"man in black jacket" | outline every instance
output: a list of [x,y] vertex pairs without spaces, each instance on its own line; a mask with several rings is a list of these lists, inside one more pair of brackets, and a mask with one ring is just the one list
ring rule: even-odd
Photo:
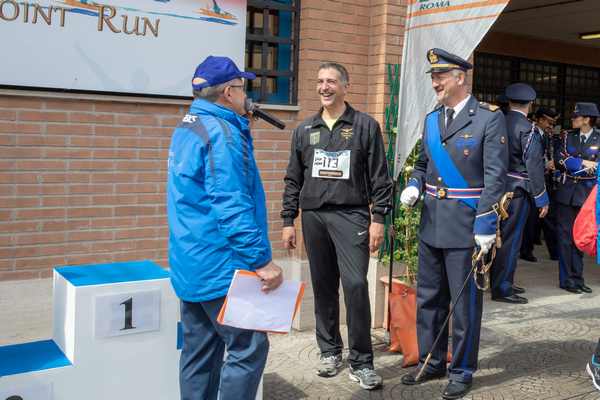
[[346,308],[349,346],[350,378],[366,390],[380,387],[383,379],[375,373],[370,332],[371,320],[367,276],[369,253],[377,250],[383,240],[384,230],[384,218],[391,208],[392,181],[389,176],[380,125],[371,117],[354,109],[344,100],[349,84],[348,73],[342,65],[335,63],[323,63],[318,70],[317,90],[322,106],[319,112],[301,123],[293,132],[290,158],[285,179],[285,190],[283,200],[283,242],[286,249],[296,248],[294,220],[302,208],[302,230],[309,263],[314,294],[317,342],[321,353],[321,363],[317,373],[324,377],[336,376],[341,366],[343,345],[339,329],[339,282],[341,278]]

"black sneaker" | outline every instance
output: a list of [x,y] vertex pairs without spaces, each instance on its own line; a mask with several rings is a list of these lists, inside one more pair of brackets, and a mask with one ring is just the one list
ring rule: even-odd
[[358,382],[362,389],[371,390],[381,387],[383,381],[382,377],[377,374],[372,368],[367,367],[360,369],[353,369],[350,365],[349,372],[349,377],[353,382]]
[[337,375],[342,366],[342,357],[341,353],[336,355],[326,356],[320,356],[320,365],[317,371],[317,375],[321,377],[333,377]]
[[589,374],[592,379],[593,384],[596,389],[600,391],[600,364],[596,363],[595,356],[593,356],[591,361],[587,363],[586,368],[587,373]]

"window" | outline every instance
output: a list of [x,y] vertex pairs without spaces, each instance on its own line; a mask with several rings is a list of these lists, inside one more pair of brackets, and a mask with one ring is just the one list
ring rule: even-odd
[[297,101],[298,52],[299,16],[299,0],[248,0],[247,15],[246,50],[245,59],[247,71],[255,72],[257,79],[248,82],[247,92],[254,102],[273,104],[295,105]]
[[505,87],[514,82],[524,82],[530,84],[537,92],[537,97],[534,108],[541,106],[552,107],[560,113],[559,123],[564,127],[570,127],[570,116],[576,102],[591,102],[600,103],[600,69],[596,68],[569,65],[537,60],[531,60],[477,52],[474,59],[475,63],[473,82],[473,93],[478,99],[488,102],[495,102],[498,95],[504,92]]

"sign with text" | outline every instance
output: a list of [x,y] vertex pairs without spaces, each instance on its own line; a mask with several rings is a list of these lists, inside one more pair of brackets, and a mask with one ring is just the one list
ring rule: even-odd
[[101,338],[153,331],[160,329],[160,290],[153,290],[152,291],[125,293],[100,296],[96,297],[95,304],[95,334],[96,338]]
[[42,383],[31,383],[26,385],[11,387],[0,387],[0,400],[53,400],[52,388],[52,384]]
[[230,56],[241,69],[244,65],[246,18],[246,0],[105,0],[98,2],[83,0],[44,0],[34,1],[0,0],[0,35],[3,39],[2,58],[0,65],[0,85],[126,93],[157,95],[191,96],[191,80],[195,67],[208,55]]

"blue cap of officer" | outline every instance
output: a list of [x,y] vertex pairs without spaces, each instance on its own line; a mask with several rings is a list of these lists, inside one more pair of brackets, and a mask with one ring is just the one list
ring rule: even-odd
[[204,61],[197,66],[192,81],[193,90],[199,90],[203,88],[217,85],[239,78],[243,78],[251,80],[256,78],[255,74],[248,72],[240,71],[232,60],[228,57],[208,56]]
[[465,71],[469,70],[473,68],[472,64],[460,57],[454,54],[452,54],[442,49],[434,48],[427,51],[427,58],[430,64],[430,68],[426,73],[439,72],[446,72],[455,69],[459,69]]
[[496,102],[500,104],[508,104],[509,102],[508,98],[503,94],[500,94],[496,96]]
[[572,115],[575,117],[581,116],[586,117],[600,117],[600,113],[595,103],[583,102],[576,103],[574,111]]
[[535,100],[537,95],[535,90],[530,86],[524,83],[515,83],[506,87],[505,92],[506,97],[512,102],[527,103]]

